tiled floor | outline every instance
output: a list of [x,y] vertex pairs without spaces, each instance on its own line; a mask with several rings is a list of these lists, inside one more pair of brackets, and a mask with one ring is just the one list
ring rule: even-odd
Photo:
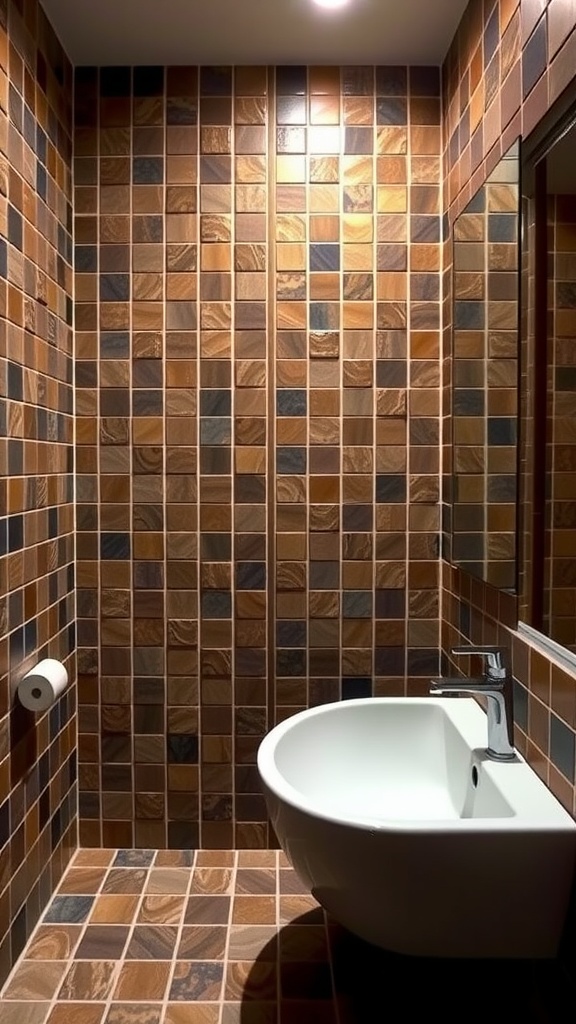
[[216,851],[82,850],[77,853],[36,930],[5,985],[0,998],[0,1024],[313,1024],[396,1024],[422,1014],[448,1022],[516,1020],[524,1024],[554,1024],[574,1014],[556,964],[420,960],[388,954],[360,942],[330,920],[303,887],[281,853],[274,851]]

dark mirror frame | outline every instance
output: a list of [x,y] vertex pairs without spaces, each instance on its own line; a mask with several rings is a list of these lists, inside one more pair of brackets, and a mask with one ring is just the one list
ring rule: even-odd
[[[522,320],[523,324],[521,350],[522,375],[521,396],[522,519],[521,528],[523,551],[520,585],[519,627],[528,626],[559,651],[576,653],[576,607],[569,623],[562,608],[576,601],[576,556],[556,559],[558,565],[552,566],[550,531],[552,514],[555,525],[567,535],[576,533],[576,507],[576,499],[568,500],[554,510],[551,505],[555,491],[551,479],[557,466],[554,454],[557,439],[554,433],[555,395],[565,396],[576,392],[576,364],[556,357],[555,350],[558,341],[553,320],[559,302],[558,289],[565,285],[576,290],[576,281],[564,281],[562,273],[556,278],[557,241],[556,236],[558,206],[563,194],[548,189],[547,158],[552,158],[554,149],[572,132],[576,138],[576,82],[560,98],[523,144],[522,163],[523,202],[523,232],[527,256],[523,263],[521,286]],[[572,474],[570,442],[560,455],[568,471],[565,478]],[[568,219],[576,247],[576,182],[573,197],[574,212]]]
[[453,224],[452,299],[452,451],[451,562],[460,569],[499,590],[518,593],[519,368],[521,223],[520,196],[520,139],[516,140],[503,156]]

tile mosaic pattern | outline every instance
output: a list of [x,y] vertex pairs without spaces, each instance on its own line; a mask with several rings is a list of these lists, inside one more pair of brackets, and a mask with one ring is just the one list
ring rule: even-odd
[[[451,225],[515,138],[529,133],[574,77],[576,46],[576,17],[560,0],[501,0],[491,5],[473,0],[466,12],[443,67],[445,218],[447,228],[444,251],[443,312],[443,438],[450,438],[451,338]],[[518,616],[518,599],[480,583],[443,562],[442,569],[442,648],[445,653],[457,643],[497,643],[510,648],[515,682],[516,739],[520,750],[570,812],[576,813],[574,751],[576,747],[575,678],[533,648],[514,632]],[[443,446],[444,494],[450,495],[451,450],[446,439]],[[445,655],[445,669],[453,672],[474,670],[479,666],[449,665]]]
[[[0,978],[5,978],[50,897],[76,843],[75,816],[76,811],[73,488],[71,161],[72,70],[37,0],[0,2],[0,447],[2,466],[0,485]],[[48,715],[36,716],[15,703],[13,692],[18,681],[38,660],[48,656],[65,662],[72,684]]]
[[[388,954],[354,938],[323,912],[278,851],[169,851],[79,850],[31,939],[0,993],[0,1016],[5,1024],[111,1024],[290,1024],[312,1020],[321,1024],[359,1024],[369,1019],[382,998],[382,985],[392,1006],[401,1004],[412,1014],[436,1011],[450,1024],[461,1021],[461,989],[480,984],[486,970],[486,961],[439,961]],[[502,1010],[541,1024],[556,1022],[559,1006],[565,1015],[574,1002],[558,965],[519,961],[490,963],[493,981],[506,981],[501,990]],[[480,1023],[484,1009],[480,1007],[466,1019]]]
[[419,692],[438,665],[440,135],[439,68],[294,67],[79,68],[76,73],[75,176],[80,814],[82,845],[169,847],[265,847],[272,842],[254,765],[258,743],[274,722],[310,704],[374,693]]

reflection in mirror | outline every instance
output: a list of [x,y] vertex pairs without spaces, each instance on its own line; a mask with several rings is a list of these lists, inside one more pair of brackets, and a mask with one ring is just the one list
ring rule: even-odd
[[495,587],[514,592],[517,584],[517,456],[519,276],[519,141],[507,152],[455,222],[453,261],[453,441],[452,562]]
[[559,131],[542,158],[526,167],[526,232],[528,253],[526,310],[534,310],[525,344],[527,406],[524,461],[529,468],[525,505],[531,514],[526,516],[527,555],[521,619],[555,642],[576,654],[576,172],[576,126],[571,125]]

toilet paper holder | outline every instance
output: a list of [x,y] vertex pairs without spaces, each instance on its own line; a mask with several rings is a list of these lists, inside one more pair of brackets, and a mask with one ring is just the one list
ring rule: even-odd
[[42,660],[25,674],[17,685],[16,694],[19,701],[25,709],[38,713],[46,712],[58,700],[68,685],[68,673],[64,665],[56,659],[47,658]]

